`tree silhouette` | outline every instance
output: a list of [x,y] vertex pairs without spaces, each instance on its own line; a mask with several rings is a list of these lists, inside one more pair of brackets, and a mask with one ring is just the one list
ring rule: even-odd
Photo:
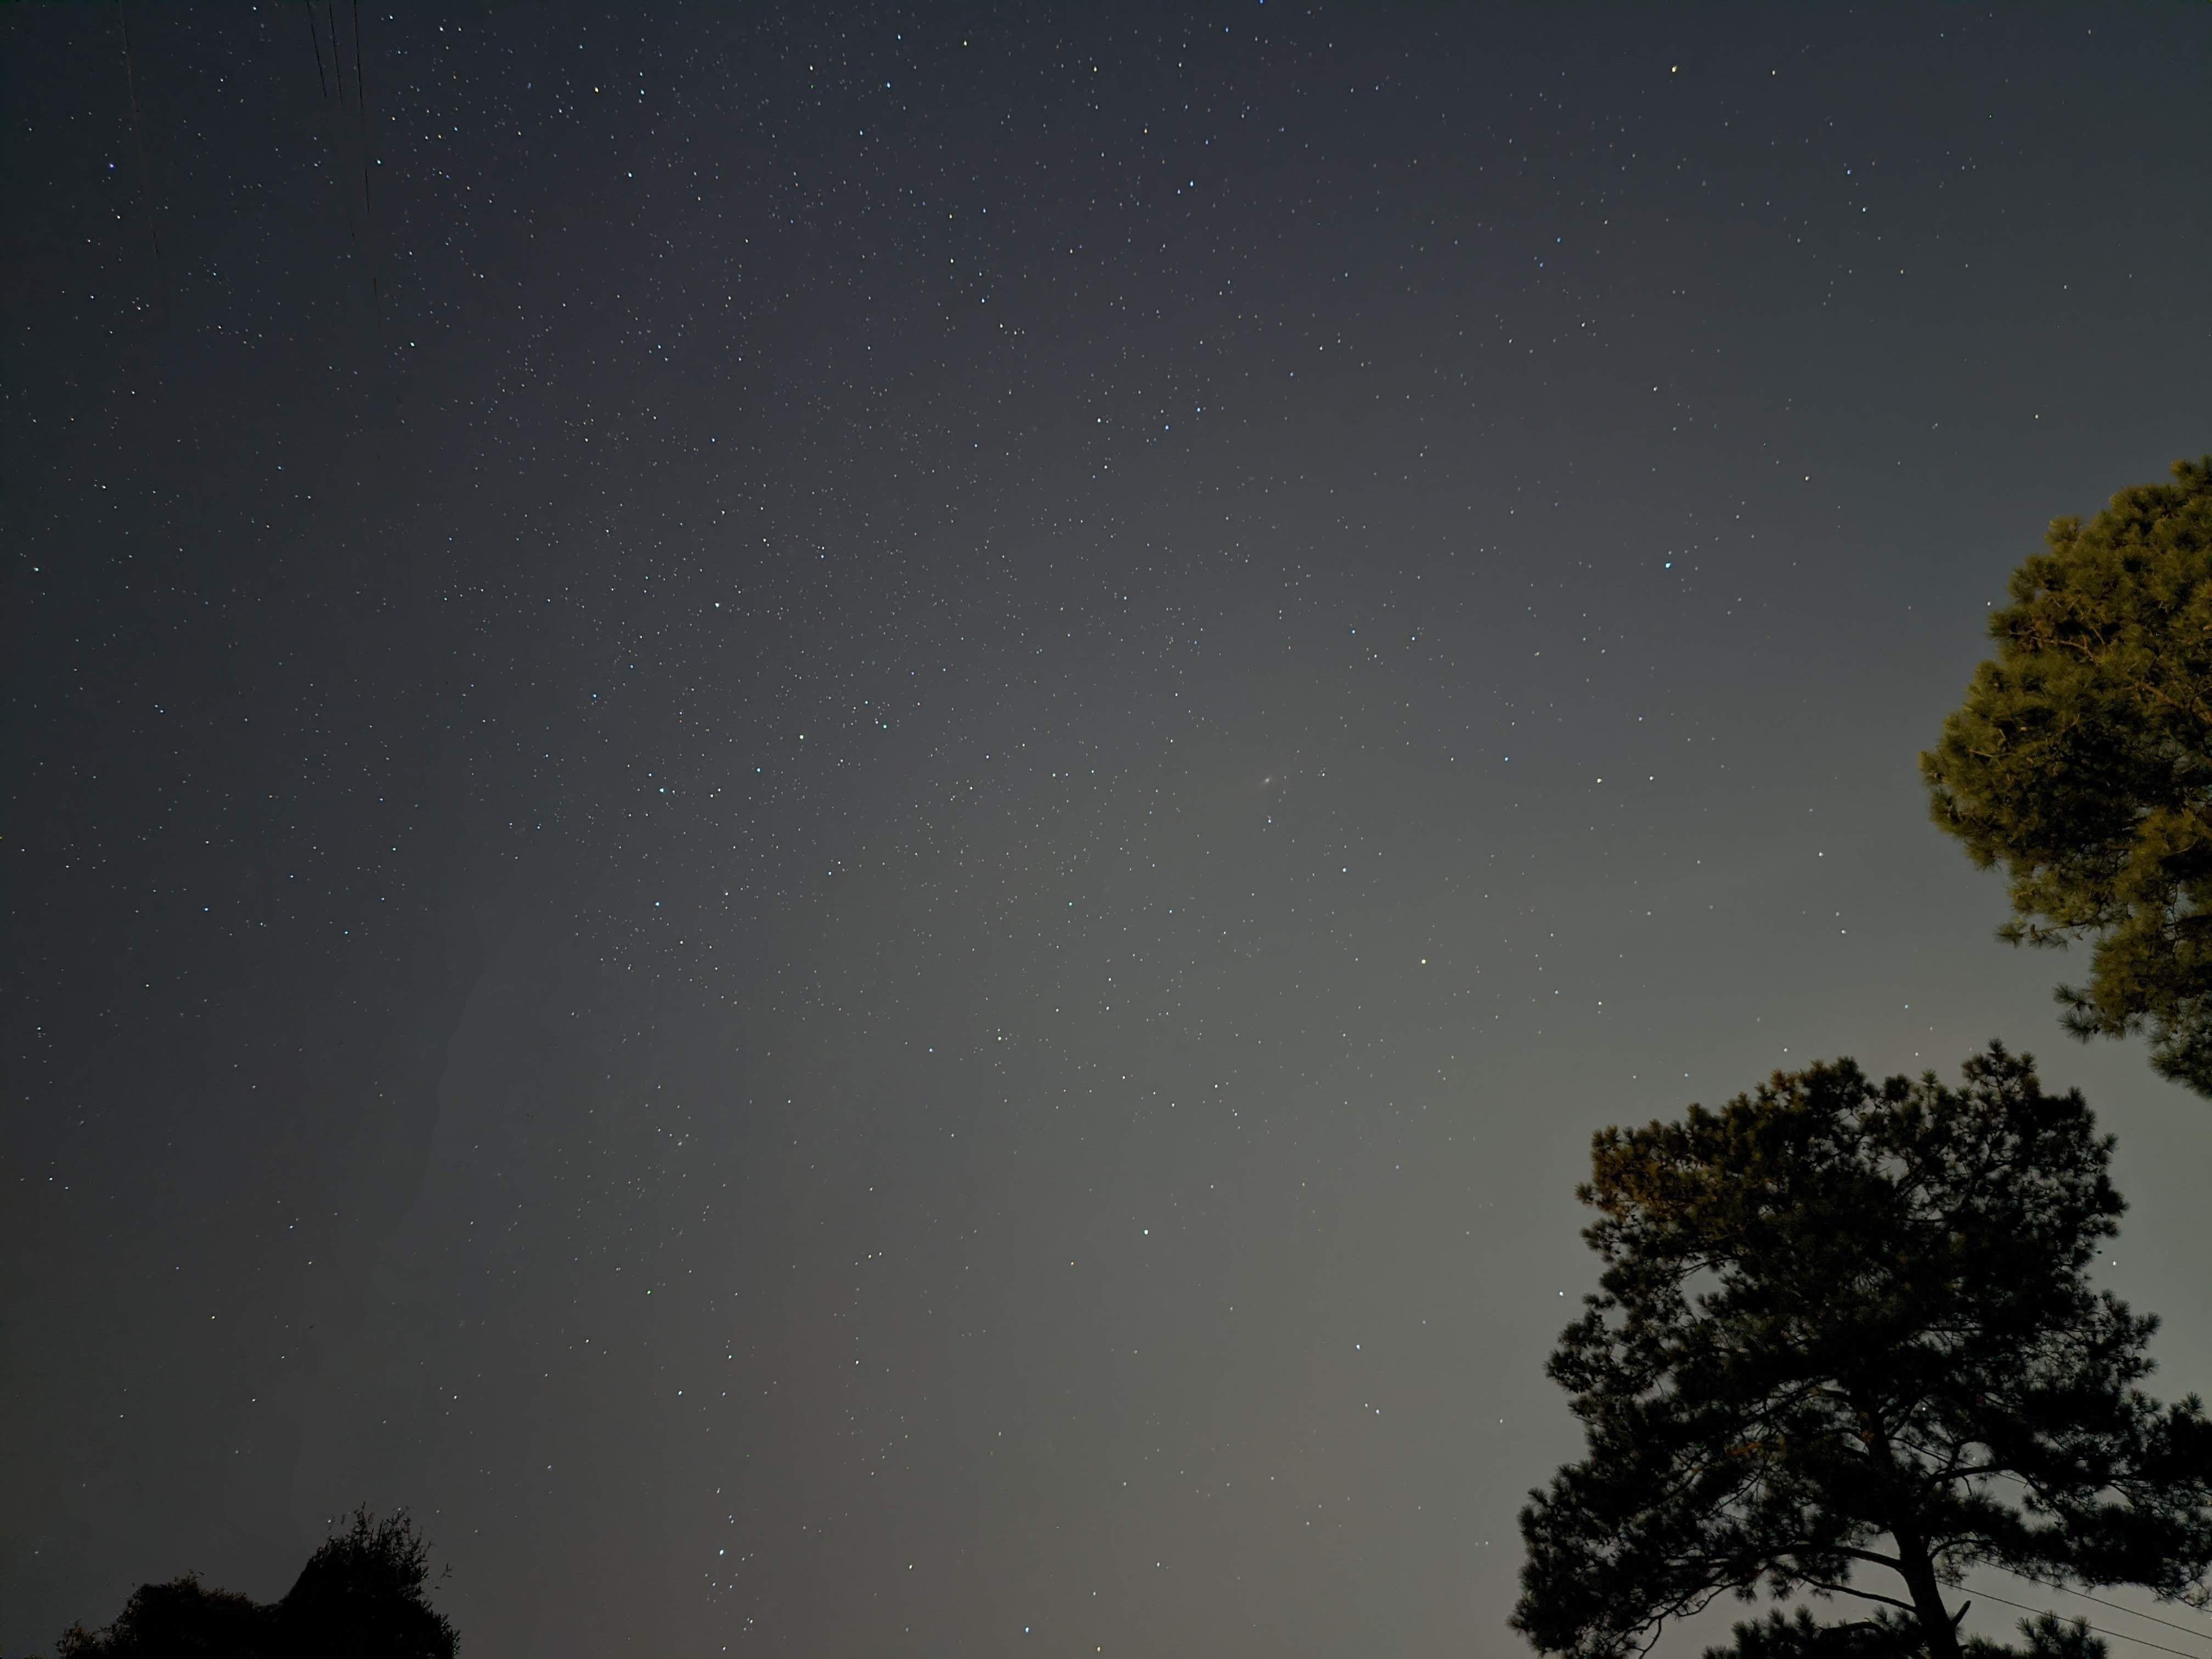
[[364,1505],[354,1513],[349,1531],[328,1538],[313,1554],[289,1591],[274,1609],[282,1651],[336,1659],[453,1659],[458,1640],[451,1624],[427,1602],[428,1547],[403,1511],[378,1522]]
[[427,1601],[428,1547],[404,1511],[379,1521],[365,1506],[355,1511],[345,1531],[331,1536],[314,1552],[287,1595],[277,1603],[263,1606],[241,1595],[204,1587],[195,1574],[137,1589],[113,1624],[96,1632],[76,1626],[58,1640],[58,1659],[453,1659],[459,1643],[452,1625]]
[[2046,550],[2027,560],[2009,580],[2010,604],[1989,619],[1997,654],[1978,667],[1963,706],[1947,719],[1938,746],[1920,758],[1936,823],[1961,840],[1978,866],[2004,866],[2014,916],[2000,934],[2017,945],[2094,940],[2087,983],[2058,988],[2067,1028],[2081,1037],[2150,1030],[2155,1068],[2203,1094],[2212,1095],[2212,457],[2173,466],[2174,483],[2123,490],[2090,522],[2062,518],[2049,528]]
[[190,1573],[165,1583],[143,1585],[133,1594],[113,1624],[96,1633],[75,1626],[58,1640],[60,1659],[258,1659],[270,1653],[267,1610],[243,1595],[206,1588]]
[[[2212,1554],[2212,1429],[2196,1399],[2161,1407],[2141,1390],[2154,1321],[2090,1288],[2085,1269],[2124,1207],[2106,1176],[2111,1148],[2078,1093],[2045,1095],[2029,1061],[1996,1046],[1966,1063],[1963,1088],[1897,1077],[1876,1085],[1848,1060],[1783,1075],[1717,1111],[1595,1137],[1592,1179],[1577,1194],[1599,1214],[1583,1236],[1604,1262],[1601,1285],[1548,1363],[1586,1429],[1587,1455],[1563,1468],[1521,1516],[1528,1554],[1512,1623],[1542,1651],[1601,1659],[1648,1650],[1665,1625],[1727,1595],[1858,1601],[1862,1616],[1823,1625],[1809,1613],[1737,1626],[1735,1656],[1976,1657],[2005,1650],[1961,1639],[1949,1591],[1984,1563],[2057,1584],[2142,1584],[2164,1598],[2201,1595]],[[2052,1620],[2027,1630],[2027,1651],[2059,1659],[2095,1652],[2087,1632]]]

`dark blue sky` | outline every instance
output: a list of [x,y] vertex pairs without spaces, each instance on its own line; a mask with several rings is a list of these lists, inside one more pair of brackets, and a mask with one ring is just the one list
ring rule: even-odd
[[2185,4],[2077,7],[308,7],[154,8],[0,11],[4,248],[5,1112],[0,1654],[30,1652],[176,1571],[273,1597],[342,1509],[410,1505],[453,1570],[437,1593],[473,1655],[1508,1653],[1521,1496],[1578,1443],[1541,1361],[1590,1273],[1572,1194],[1593,1129],[1717,1099],[1815,1056],[1943,1070],[1999,1034],[2091,1091],[2135,1206],[2109,1281],[2166,1316],[2169,1392],[2212,1376],[2203,1183],[2212,1109],[2154,1079],[2136,1049],[2066,1042],[2047,994],[2064,964],[1993,944],[2003,895],[1927,824],[1913,767],[1982,651],[1982,613],[2047,522],[2209,448],[2212,9]]

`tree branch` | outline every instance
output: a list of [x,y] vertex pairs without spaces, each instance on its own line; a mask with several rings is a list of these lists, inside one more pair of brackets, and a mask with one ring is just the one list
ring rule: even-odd
[[1902,1562],[1898,1559],[1875,1552],[1850,1547],[1836,1547],[1836,1553],[1849,1558],[1882,1566],[1892,1571],[1902,1572]]
[[1847,1595],[1884,1604],[1917,1615],[1917,1610],[1911,1603],[1875,1593],[1857,1589],[1845,1584],[1832,1584],[1808,1577],[1802,1581],[1815,1589],[1826,1592]]

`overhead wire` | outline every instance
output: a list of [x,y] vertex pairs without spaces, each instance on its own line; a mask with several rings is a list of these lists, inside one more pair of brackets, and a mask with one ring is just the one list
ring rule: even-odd
[[325,0],[325,20],[332,46],[333,74],[337,83],[337,97],[342,109],[343,101],[343,71],[342,56],[339,50],[337,32],[335,21],[333,0]]
[[2058,1583],[2035,1578],[2028,1575],[2018,1575],[2043,1586],[2160,1625],[2200,1640],[2212,1642],[2212,1627],[2201,1629],[2182,1625]]
[[[2205,1659],[2203,1654],[2186,1650],[2178,1649],[2142,1638],[2092,1625],[2082,1620],[2080,1625],[2097,1634],[2130,1642],[2185,1659]],[[2018,1610],[2058,1619],[2063,1618],[2053,1610],[2018,1602],[1972,1586],[1963,1586],[1975,1595]]]
[[311,37],[318,72],[319,86],[323,101],[327,102],[330,98],[330,83],[325,68],[321,49],[321,38],[312,5],[302,8],[310,26]]
[[[2212,1627],[2201,1629],[2182,1625],[2144,1612],[2056,1581],[2042,1579],[2027,1573],[2014,1573],[2017,1577],[2045,1588],[2082,1599],[2163,1626],[2193,1638],[2212,1643]],[[2006,1480],[2033,1492],[2033,1485],[2016,1474],[2002,1470],[1988,1470],[1975,1477]],[[2026,1608],[2023,1604],[2004,1601],[2005,1605],[2032,1611],[2043,1610]],[[2143,1638],[2121,1636],[2120,1639],[2140,1641]],[[1990,1595],[1990,1599],[2003,1601],[2004,1598]],[[2120,1633],[2100,1632],[2107,1634]]]

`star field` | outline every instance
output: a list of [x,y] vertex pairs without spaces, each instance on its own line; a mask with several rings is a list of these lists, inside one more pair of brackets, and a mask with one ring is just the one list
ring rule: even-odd
[[410,1505],[453,1573],[435,1591],[473,1655],[1509,1652],[1522,1498],[1577,1442],[1541,1359],[1589,1274],[1572,1194],[1593,1129],[1729,1096],[1777,1066],[1847,1052],[1876,1072],[1945,1067],[2000,1034],[2097,1104],[2135,1206],[2112,1285],[2166,1313],[2174,1389],[2212,1354],[2196,1184],[2211,1120],[2120,1048],[2075,1049],[2052,1026],[2048,963],[1990,944],[2003,896],[1928,827],[1913,765],[1982,652],[1981,615],[2046,523],[2204,449],[2208,15],[2178,9],[1316,8],[1268,2],[1179,9],[717,8],[163,10],[91,7],[5,13],[6,623],[6,1400],[32,1432],[0,1466],[0,1653],[33,1652],[177,1571],[270,1597],[342,1509]]

